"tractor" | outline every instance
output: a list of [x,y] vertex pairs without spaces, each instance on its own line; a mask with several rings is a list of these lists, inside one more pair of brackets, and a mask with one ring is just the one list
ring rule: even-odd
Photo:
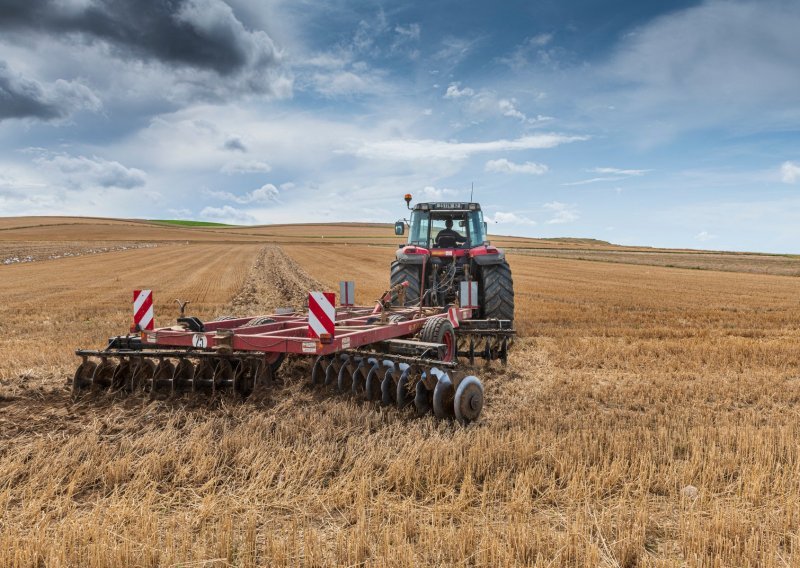
[[484,220],[480,204],[472,202],[440,202],[418,203],[411,207],[412,195],[405,194],[406,207],[412,212],[410,218],[395,222],[395,234],[402,237],[409,228],[408,241],[400,245],[396,253],[396,259],[391,263],[390,286],[396,289],[399,284],[407,283],[403,294],[395,298],[395,302],[408,306],[449,306],[464,301],[459,296],[462,282],[477,283],[478,318],[514,321],[514,295],[511,271],[503,251],[491,245],[487,238],[487,225]]

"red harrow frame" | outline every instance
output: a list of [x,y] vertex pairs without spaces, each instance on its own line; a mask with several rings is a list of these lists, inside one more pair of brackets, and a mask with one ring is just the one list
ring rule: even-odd
[[393,307],[380,301],[376,307],[339,307],[335,309],[334,333],[310,338],[309,314],[286,310],[268,316],[229,318],[204,323],[193,317],[179,317],[176,325],[111,338],[105,349],[75,351],[83,359],[73,377],[73,392],[77,395],[94,392],[147,392],[150,396],[229,392],[243,397],[270,386],[286,355],[315,357],[311,375],[311,384],[331,387],[359,398],[404,408],[413,404],[419,415],[432,411],[439,418],[452,417],[465,424],[477,419],[483,406],[484,390],[479,378],[458,372],[458,357],[466,358],[473,364],[476,357],[506,361],[507,352],[514,335],[510,320],[472,320],[473,309],[453,307],[443,312],[441,308]]

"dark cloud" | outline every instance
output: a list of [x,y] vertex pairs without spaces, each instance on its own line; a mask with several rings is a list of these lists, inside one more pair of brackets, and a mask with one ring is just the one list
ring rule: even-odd
[[[215,72],[222,77],[241,73],[258,74],[278,65],[279,54],[270,37],[263,31],[246,29],[228,5],[221,0],[146,0],[135,2],[127,0],[104,0],[64,2],[56,0],[0,0],[0,31],[40,31],[49,35],[64,34],[87,43],[102,42],[108,44],[117,57],[159,62],[174,66],[187,66]],[[270,91],[269,85],[254,79],[245,83],[253,90]]]
[[15,118],[34,118],[47,121],[63,119],[76,110],[83,108],[99,109],[100,102],[90,89],[78,83],[60,80],[49,86],[44,86],[39,82],[25,77],[12,71],[5,62],[0,61],[0,120]]
[[228,150],[233,151],[247,152],[247,148],[243,142],[239,137],[234,136],[228,139],[224,144],[224,148]]

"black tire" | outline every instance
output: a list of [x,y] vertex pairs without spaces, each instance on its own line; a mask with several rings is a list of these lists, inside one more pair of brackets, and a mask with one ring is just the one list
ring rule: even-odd
[[227,321],[237,319],[239,319],[240,316],[227,315],[223,315],[216,318],[210,322],[208,323],[223,321]]
[[[420,281],[421,267],[417,265],[412,265],[402,264],[398,261],[393,261],[391,265],[390,280],[390,288],[407,281],[409,285],[406,290],[405,299],[405,306],[411,306],[419,304],[420,288]],[[393,305],[399,305],[397,298],[393,298]]]
[[456,361],[457,342],[453,326],[449,320],[445,317],[437,317],[435,318],[430,318],[424,323],[420,333],[420,340],[424,342],[444,344],[448,347],[443,360],[447,362]]
[[482,266],[482,283],[480,293],[480,300],[482,315],[485,319],[491,318],[514,321],[514,297],[513,282],[510,267],[504,260],[501,264]]

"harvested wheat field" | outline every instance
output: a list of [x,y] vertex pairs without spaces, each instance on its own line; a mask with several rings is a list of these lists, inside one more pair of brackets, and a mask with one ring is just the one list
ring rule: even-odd
[[[783,275],[749,273],[738,264],[705,271],[607,261],[511,254],[519,336],[506,369],[496,364],[474,369],[485,385],[487,401],[480,421],[467,427],[328,395],[305,386],[310,369],[305,359],[287,363],[274,390],[239,403],[229,399],[151,401],[143,396],[71,398],[69,387],[78,347],[100,347],[108,336],[127,331],[132,288],[154,289],[157,325],[169,325],[177,313],[174,297],[192,301],[188,311],[203,318],[223,314],[259,315],[282,305],[300,306],[309,288],[337,289],[341,277],[357,280],[357,301],[371,303],[385,288],[393,246],[367,246],[376,227],[331,229],[336,245],[317,242],[321,226],[195,229],[113,220],[46,223],[39,219],[6,219],[0,226],[0,239],[24,254],[26,241],[46,252],[27,262],[0,266],[0,566],[673,566],[795,566],[800,559],[800,278]],[[68,251],[102,241],[109,251],[56,258],[60,238]],[[152,243],[159,246],[119,248],[121,242]],[[389,237],[374,244],[397,244]]]

